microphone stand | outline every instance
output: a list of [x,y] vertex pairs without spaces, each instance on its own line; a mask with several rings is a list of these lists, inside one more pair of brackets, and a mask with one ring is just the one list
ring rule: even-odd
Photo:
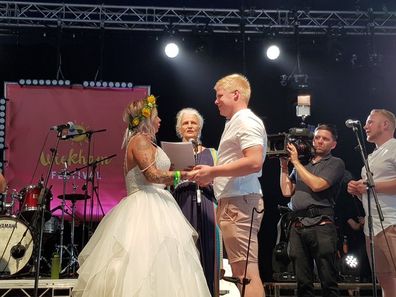
[[264,212],[264,208],[260,211],[255,208],[252,209],[252,213],[250,225],[248,242],[246,258],[246,261],[244,271],[244,275],[242,279],[240,279],[236,277],[227,277],[223,276],[222,279],[225,281],[233,283],[238,286],[238,285],[242,286],[240,291],[241,293],[241,297],[245,296],[246,287],[250,282],[251,281],[247,276],[248,262],[250,250],[251,239],[252,229],[254,217],[254,213],[260,214]]
[[[69,175],[71,175],[78,171],[80,171],[86,168],[93,167],[95,167],[95,169],[93,169],[93,173],[94,173],[97,165],[98,164],[104,161],[112,158],[116,156],[116,154],[113,154],[111,155],[98,160],[92,162],[87,164],[87,165],[77,168],[72,171],[69,172]],[[98,200],[99,204],[103,214],[104,214],[104,212],[99,200],[98,198]],[[97,193],[93,187],[93,189],[92,196],[95,192],[97,195]],[[87,190],[87,186],[85,190],[86,192]],[[85,214],[85,209],[84,211],[84,216]],[[86,199],[85,200],[86,202]],[[85,219],[85,216],[84,217]]]
[[355,134],[358,144],[357,148],[358,148],[362,158],[366,172],[367,180],[367,192],[368,214],[368,224],[369,232],[370,250],[370,254],[372,261],[371,273],[372,279],[373,293],[373,297],[377,297],[377,287],[375,273],[375,267],[374,246],[374,238],[373,223],[371,207],[371,193],[374,198],[380,221],[384,221],[384,219],[380,204],[379,204],[374,182],[373,175],[369,167],[368,159],[366,156],[364,148],[360,138],[358,134],[358,129],[355,125],[352,128]]
[[55,147],[51,149],[51,160],[47,175],[44,182],[43,187],[40,192],[38,199],[38,210],[40,214],[39,235],[39,244],[37,256],[35,264],[34,292],[34,297],[38,297],[38,282],[40,270],[41,254],[42,245],[43,237],[43,232],[45,220],[45,207],[46,203],[45,202],[48,184],[52,169],[55,159],[62,134],[63,127],[57,128],[57,139]]
[[92,176],[89,180],[91,183],[91,194],[92,200],[91,200],[90,219],[90,228],[92,231],[93,227],[93,217],[94,199],[94,195],[96,196],[98,204],[101,210],[103,217],[105,214],[100,201],[99,196],[97,189],[95,185],[95,180],[96,170],[99,163],[103,161],[103,159],[101,160],[92,162],[91,167],[92,165],[92,171],[91,169]]
[[60,242],[59,251],[60,261],[60,265],[62,265],[64,244],[64,226],[65,218],[64,220],[65,215],[66,197],[66,185],[68,177],[67,167],[65,166],[64,170],[61,172],[63,181],[63,190],[61,206],[62,213],[61,217],[60,234]]
[[[193,146],[194,154],[195,167],[197,164],[198,166],[198,155],[199,143],[197,142],[191,142]],[[197,197],[196,202],[197,200],[197,206],[200,207],[201,203],[201,191],[200,187],[198,183],[196,183],[196,193]]]
[[[85,244],[85,239],[86,219],[86,213],[87,207],[88,191],[89,173],[89,166],[86,166],[87,171],[86,169],[86,175],[85,184],[83,188],[85,197],[84,202],[84,211],[83,216],[82,231],[82,235],[81,248],[83,248]],[[105,130],[107,129],[102,129],[100,130],[92,131],[88,131],[80,133],[69,135],[65,135],[67,136],[63,137],[64,140],[82,135],[86,135],[88,139],[87,165],[89,162],[91,147],[91,142],[92,136],[94,133],[107,131]],[[85,168],[85,167],[81,168],[80,169],[80,170],[84,168]]]
[[[87,204],[88,194],[88,185],[87,187],[89,180],[89,166],[86,166],[86,176],[85,183],[83,187],[85,199],[84,197],[84,207],[83,216],[82,231],[82,235],[81,248],[82,250],[85,245],[85,241],[86,217]],[[92,133],[87,133],[86,136],[88,139],[88,143],[87,160],[87,165],[89,162],[90,153],[91,147],[91,143]]]

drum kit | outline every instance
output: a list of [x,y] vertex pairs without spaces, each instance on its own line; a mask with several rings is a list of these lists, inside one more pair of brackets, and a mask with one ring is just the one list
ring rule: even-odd
[[[40,261],[42,273],[49,275],[51,270],[51,258],[54,253],[60,255],[60,261],[61,265],[60,270],[61,275],[74,275],[78,267],[76,246],[74,241],[76,208],[76,201],[90,198],[90,196],[83,194],[65,194],[57,196],[61,201],[61,205],[51,210],[50,205],[52,198],[51,188],[44,190],[44,217],[45,223],[43,229],[42,253],[38,253],[39,229],[40,220],[39,219],[40,208],[38,204],[40,194],[43,189],[43,185],[40,181],[37,185],[29,185],[18,191],[14,190],[10,193],[4,193],[0,199],[0,277],[7,277],[16,275],[29,274],[34,272],[34,261],[37,261],[37,255],[41,254]],[[65,213],[71,217],[71,230],[70,243],[64,246],[64,241]],[[53,215],[54,212],[59,209],[63,210],[60,217]],[[66,200],[71,202],[70,212],[67,208]]]
[[[92,197],[96,196],[98,202],[101,207],[97,190],[95,190],[95,170],[99,163],[116,156],[115,154],[89,163],[72,171],[68,171],[67,161],[64,162],[65,168],[57,175],[63,177],[63,194],[58,196],[61,201],[61,207],[50,208],[50,202],[53,196],[48,184],[60,140],[65,140],[80,135],[85,135],[88,139],[87,161],[90,156],[91,138],[94,133],[107,131],[105,130],[87,131],[71,135],[66,135],[62,132],[74,123],[70,123],[54,126],[50,130],[57,130],[57,141],[55,147],[50,149],[51,159],[45,179],[41,178],[37,185],[29,185],[18,191],[14,190],[10,195],[4,193],[0,201],[0,277],[12,277],[25,271],[29,274],[33,273],[35,282],[34,289],[36,297],[38,293],[38,281],[41,271],[51,274],[51,263],[56,263],[55,259],[59,257],[60,271],[61,276],[75,276],[78,264],[77,259],[77,251],[74,238],[76,215],[76,202],[84,199],[84,217],[82,225],[82,247],[85,243],[86,207],[87,199],[92,198],[87,194],[90,183],[92,191]],[[83,169],[87,169],[84,194],[66,194],[66,184],[70,176]],[[70,243],[64,245],[65,213],[71,217],[71,232]],[[62,210],[60,219],[53,213],[60,208]],[[91,199],[91,226],[92,222],[93,199]],[[71,201],[71,207],[66,205],[66,201]],[[103,216],[105,211],[101,208]]]

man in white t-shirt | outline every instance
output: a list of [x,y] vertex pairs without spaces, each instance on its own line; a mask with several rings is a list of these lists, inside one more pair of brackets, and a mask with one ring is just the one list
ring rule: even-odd
[[[395,265],[396,257],[396,140],[394,136],[396,121],[395,115],[391,112],[383,109],[373,109],[367,119],[364,127],[367,137],[367,141],[375,144],[376,148],[368,157],[368,161],[370,170],[373,174],[374,186],[384,217],[383,226],[383,230],[381,224],[374,200],[372,194],[370,206],[373,222],[374,243],[375,269],[377,278],[382,288],[382,297],[391,297],[395,296],[396,288],[396,269]],[[348,192],[356,196],[361,197],[366,214],[366,219],[368,212],[367,189],[366,182],[367,178],[364,166],[362,172],[362,179],[348,182]],[[365,223],[364,230],[366,237],[366,242],[367,252],[370,258],[368,222]]]
[[[218,161],[216,166],[199,165],[195,167],[198,171],[194,178],[198,183],[204,185],[213,181],[213,185],[216,197],[219,202],[217,210],[217,221],[221,230],[229,262],[232,268],[233,276],[238,278],[242,281],[245,275],[246,259],[248,261],[246,278],[251,282],[245,286],[245,297],[258,297],[265,296],[263,285],[259,275],[258,264],[258,244],[257,235],[260,225],[262,214],[253,213],[254,216],[248,258],[247,253],[249,241],[249,234],[253,207],[259,211],[263,210],[263,203],[261,187],[258,179],[261,175],[262,166],[265,158],[267,139],[265,128],[262,122],[248,107],[251,91],[249,82],[245,76],[238,74],[231,74],[220,79],[215,85],[216,97],[215,103],[221,115],[227,119],[218,150]],[[243,286],[239,285],[240,291]]]

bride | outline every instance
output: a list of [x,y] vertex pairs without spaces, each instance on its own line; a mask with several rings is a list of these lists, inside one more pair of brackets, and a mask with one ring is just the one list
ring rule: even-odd
[[79,256],[79,277],[72,296],[90,297],[193,297],[210,296],[194,241],[197,234],[184,217],[171,194],[165,189],[165,185],[177,184],[180,179],[187,179],[195,173],[191,172],[169,171],[170,163],[169,158],[154,142],[161,121],[157,111],[156,98],[152,95],[141,100],[132,102],[124,112],[124,120],[128,125],[123,144],[126,149],[124,168],[128,196],[124,198],[103,218],[92,237]]

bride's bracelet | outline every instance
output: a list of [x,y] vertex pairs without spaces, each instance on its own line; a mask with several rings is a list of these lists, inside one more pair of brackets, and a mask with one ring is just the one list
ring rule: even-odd
[[175,187],[179,184],[181,177],[181,172],[179,171],[175,171],[174,174],[174,187]]

